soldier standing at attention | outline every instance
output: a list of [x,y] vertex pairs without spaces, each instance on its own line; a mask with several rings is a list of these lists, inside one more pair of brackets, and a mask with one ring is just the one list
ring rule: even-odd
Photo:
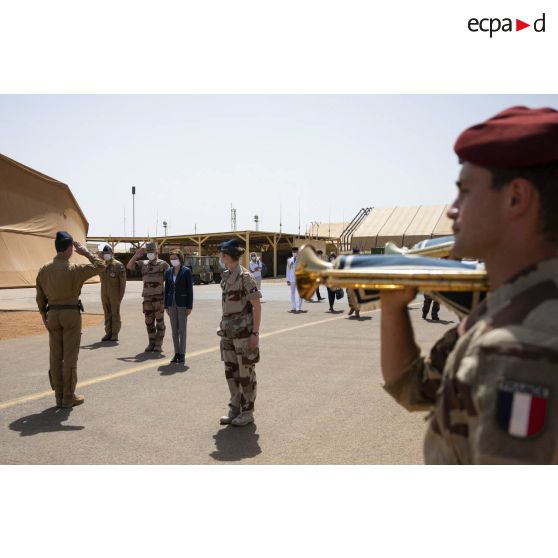
[[120,307],[121,302],[124,296],[126,285],[126,268],[122,263],[114,259],[112,249],[109,245],[105,245],[102,252],[102,256],[106,263],[106,268],[100,273],[101,283],[101,298],[104,312],[105,322],[105,335],[101,341],[118,341],[118,335],[121,328]]
[[462,165],[457,185],[457,197],[447,212],[455,233],[454,257],[484,260],[491,289],[484,301],[457,327],[449,330],[426,357],[416,345],[407,307],[417,294],[414,289],[381,293],[381,358],[385,389],[407,410],[430,410],[429,424],[424,444],[425,463],[460,464],[539,464],[558,463],[558,249],[558,112],[550,108],[535,109],[512,107],[483,122],[464,131],[458,138],[454,148]]
[[[82,307],[79,297],[84,282],[102,271],[105,265],[103,260],[92,254],[78,242],[74,242],[72,237],[68,232],[60,231],[56,233],[55,245],[57,254],[51,263],[46,264],[39,270],[36,281],[36,300],[43,322],[49,333],[50,359],[49,377],[51,386],[55,393],[56,405],[63,408],[69,408],[84,403],[84,396],[74,394],[77,381],[77,363],[81,338],[81,313]],[[74,264],[69,261],[75,248],[76,253],[88,258],[91,264]]]
[[[140,267],[143,281],[143,289],[142,293],[143,301],[143,310],[149,341],[148,345],[144,352],[162,352],[162,346],[165,333],[164,312],[164,277],[165,273],[170,266],[165,261],[158,259],[157,244],[154,242],[147,242],[145,248],[138,249],[126,267],[133,272],[136,265]],[[148,261],[138,259],[147,253]]]
[[259,360],[259,331],[261,319],[261,294],[251,274],[239,264],[239,258],[245,251],[236,239],[220,243],[219,250],[225,269],[221,283],[222,292],[222,309],[223,315],[218,333],[221,337],[221,358],[225,365],[225,375],[231,395],[227,414],[220,418],[220,424],[231,424],[235,426],[244,426],[254,421],[253,415],[257,389],[255,365]]

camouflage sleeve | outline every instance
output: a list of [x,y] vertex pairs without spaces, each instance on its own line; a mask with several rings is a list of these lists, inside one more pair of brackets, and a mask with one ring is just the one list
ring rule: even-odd
[[474,368],[475,381],[472,387],[473,412],[468,420],[469,438],[472,442],[472,463],[487,464],[556,464],[558,460],[558,450],[556,442],[558,436],[558,349],[516,341],[480,347],[477,358],[469,366]]
[[91,263],[89,264],[83,264],[75,267],[79,276],[81,282],[84,282],[94,276],[100,274],[106,265],[104,261],[96,255],[90,253],[86,256]]
[[262,295],[257,286],[255,280],[250,273],[243,273],[242,278],[243,286],[245,293],[246,291],[246,296],[247,300],[250,300],[262,298]]
[[39,311],[44,318],[46,315],[46,307],[48,300],[46,295],[42,287],[41,283],[42,267],[37,275],[36,282],[36,301]]
[[455,346],[458,338],[457,327],[448,330],[445,334],[433,347],[428,358],[422,355],[412,362],[398,380],[383,386],[386,391],[400,404],[409,411],[421,411],[430,409],[435,402],[437,392],[441,384],[444,367],[448,356]]
[[170,266],[167,262],[163,261],[164,262],[160,265],[165,273],[170,267]]

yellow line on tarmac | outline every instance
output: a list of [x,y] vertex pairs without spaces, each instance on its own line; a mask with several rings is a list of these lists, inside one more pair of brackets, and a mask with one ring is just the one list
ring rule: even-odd
[[[160,361],[151,362],[117,372],[100,376],[79,382],[77,386],[81,388],[100,383],[153,368],[162,365]],[[338,316],[290,327],[262,334],[261,338],[265,338],[313,326],[338,320],[347,316],[344,314]],[[48,390],[17,398],[0,403],[0,410],[47,397],[53,394],[52,390]],[[219,345],[213,347],[186,354],[188,359],[219,351]],[[363,313],[375,312],[371,310]]]

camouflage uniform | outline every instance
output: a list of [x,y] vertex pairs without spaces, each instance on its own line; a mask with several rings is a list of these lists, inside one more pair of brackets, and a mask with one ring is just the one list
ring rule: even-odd
[[71,402],[74,395],[77,382],[77,363],[81,338],[81,315],[78,305],[80,292],[84,282],[102,271],[105,265],[104,261],[94,255],[89,254],[90,264],[75,264],[60,256],[56,256],[52,262],[45,265],[39,270],[36,281],[36,301],[43,319],[48,318],[48,324],[50,351],[50,360],[49,379],[58,404],[63,404]]
[[383,387],[407,410],[431,410],[424,446],[425,462],[447,464],[464,463],[503,464],[558,463],[558,338],[558,257],[541,262],[523,271],[493,292],[458,327],[447,331],[445,335],[433,348],[428,358],[421,356],[409,367],[400,379]]
[[103,307],[105,319],[105,332],[107,337],[117,337],[121,328],[120,305],[124,295],[126,286],[126,270],[124,265],[113,258],[107,264],[105,269],[100,273],[101,283],[101,299]]
[[141,267],[143,286],[142,296],[143,298],[143,310],[149,341],[149,345],[157,349],[161,349],[165,333],[164,312],[164,277],[166,270],[170,267],[168,263],[160,259],[152,260],[140,260],[135,263]]
[[222,307],[223,315],[218,333],[221,337],[220,345],[221,351],[221,359],[225,364],[225,375],[231,395],[229,406],[234,409],[240,408],[242,412],[250,412],[254,410],[257,388],[255,365],[259,360],[259,348],[249,349],[249,342],[250,333],[253,328],[253,318],[251,301],[262,296],[256,285],[255,280],[246,269],[239,265],[232,272],[228,270],[224,271],[221,286],[223,291],[222,298]]

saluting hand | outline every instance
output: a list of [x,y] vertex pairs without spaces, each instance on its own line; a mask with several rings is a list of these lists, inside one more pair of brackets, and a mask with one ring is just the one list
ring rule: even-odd
[[145,255],[145,249],[142,247],[137,250],[136,249],[135,257],[138,258],[139,258]]
[[73,243],[76,253],[80,255],[85,256],[89,254],[90,253],[88,249],[77,241],[74,241]]

